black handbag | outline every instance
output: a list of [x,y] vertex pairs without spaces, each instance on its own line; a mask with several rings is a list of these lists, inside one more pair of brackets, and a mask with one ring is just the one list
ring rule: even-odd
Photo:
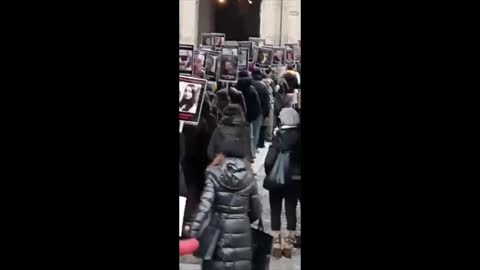
[[[268,190],[272,190],[277,189],[283,187],[286,183],[287,179],[287,175],[290,165],[290,154],[288,150],[279,149],[274,165],[271,171],[267,176],[263,184],[263,187]],[[280,146],[281,144],[281,136],[279,136]]]
[[251,228],[252,238],[252,270],[270,270],[270,261],[273,244],[273,237],[270,235],[264,232],[263,223],[261,217],[259,221],[258,229]]

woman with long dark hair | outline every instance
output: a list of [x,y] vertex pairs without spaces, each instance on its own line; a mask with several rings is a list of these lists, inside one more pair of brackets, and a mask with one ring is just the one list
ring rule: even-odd
[[202,270],[224,270],[228,269],[245,270],[251,270],[252,252],[252,241],[250,224],[259,219],[261,214],[261,203],[258,197],[257,184],[247,156],[250,149],[241,143],[242,139],[228,132],[221,140],[219,153],[206,171],[207,175],[205,187],[201,197],[201,201],[191,226],[191,237],[198,238],[200,229],[208,219],[209,213],[213,216],[217,216],[222,222],[217,223],[220,228],[220,234],[218,240],[213,243],[200,243],[200,245],[210,245],[201,249],[213,247],[214,251],[212,257],[202,262]]
[[183,93],[183,95],[179,103],[179,110],[182,111],[194,113],[196,112],[197,98],[195,85],[191,84],[187,85]]

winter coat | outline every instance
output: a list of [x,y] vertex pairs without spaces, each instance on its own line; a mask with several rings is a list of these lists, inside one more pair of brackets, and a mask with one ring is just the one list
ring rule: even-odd
[[258,94],[260,100],[262,111],[262,113],[264,118],[268,117],[270,110],[270,96],[267,85],[263,82],[261,78],[253,78],[252,84],[255,88]]
[[262,109],[258,93],[252,85],[252,78],[239,78],[235,88],[242,92],[245,102],[247,110],[245,116],[248,123],[255,121],[262,113]]
[[234,88],[230,88],[230,89],[225,88],[223,89],[222,89],[217,92],[217,96],[220,95],[220,96],[228,94],[228,95],[230,99],[230,103],[228,104],[236,104],[240,105],[243,110],[243,111],[245,114],[247,109],[244,97],[242,93],[243,92],[241,92]]
[[216,128],[211,137],[208,147],[208,155],[210,159],[214,159],[217,154],[222,153],[228,156],[232,156],[242,158],[251,158],[250,144],[251,140],[250,135],[250,131],[244,118],[239,116],[225,116],[221,121],[221,125]]
[[290,159],[290,165],[287,176],[287,180],[293,176],[301,176],[301,146],[300,131],[299,127],[291,128],[282,127],[275,135],[273,139],[272,144],[269,149],[265,160],[264,164],[266,175],[268,175],[272,170],[279,152],[280,150],[289,151]]
[[199,207],[194,217],[191,227],[191,236],[197,238],[199,230],[202,225],[207,219],[208,214],[211,210],[221,216],[221,234],[217,243],[212,260],[203,261],[202,266],[202,270],[225,270],[229,269],[242,270],[251,270],[252,250],[252,244],[250,224],[256,221],[261,215],[261,203],[258,197],[257,185],[252,171],[247,169],[243,160],[236,158],[226,158],[224,164],[219,166],[207,169],[207,176],[206,185],[204,189]]

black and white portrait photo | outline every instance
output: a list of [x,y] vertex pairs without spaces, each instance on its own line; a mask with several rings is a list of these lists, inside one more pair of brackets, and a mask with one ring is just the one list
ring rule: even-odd
[[273,65],[282,65],[284,64],[285,50],[284,48],[278,47],[274,47],[273,50]]
[[294,60],[297,61],[301,61],[301,47],[297,45],[293,48],[294,52]]
[[232,55],[221,55],[220,58],[220,65],[219,76],[218,80],[221,81],[233,82],[237,81],[238,77],[238,56]]
[[220,47],[224,45],[225,39],[225,34],[223,33],[202,33],[201,38],[201,45],[211,46],[216,47]]
[[251,37],[250,36],[249,41],[251,41],[255,44],[252,45],[259,47],[263,47],[265,45],[266,41],[264,38],[259,38]]
[[192,113],[192,114],[196,113],[198,105],[198,99],[200,92],[200,86],[195,84],[191,83],[180,82],[179,95],[180,100],[179,101],[179,112],[185,112]]
[[253,42],[251,41],[238,41],[239,49],[244,47],[247,48],[248,48],[248,52],[249,58],[248,60],[250,61],[252,60],[253,52]]
[[268,48],[258,48],[258,51],[256,59],[256,65],[260,66],[261,67],[268,67],[272,65],[273,59],[273,50]]
[[180,74],[191,75],[192,75],[193,65],[193,45],[188,45],[180,44],[179,47],[179,70]]
[[205,53],[207,52],[203,51],[195,50],[194,53],[193,73],[193,76],[196,77],[200,78],[204,78],[205,70],[204,72],[205,62]]
[[205,53],[205,65],[204,72],[205,70],[204,78],[210,81],[216,81],[217,75],[217,61],[220,54],[219,52],[213,51],[209,51]]
[[179,76],[179,120],[184,121],[190,124],[197,124],[199,120],[201,112],[201,107],[203,103],[206,85],[206,80],[191,77],[183,76]]
[[233,55],[238,55],[238,47],[228,46],[224,46],[222,49],[222,54]]
[[247,47],[240,47],[238,53],[238,66],[239,70],[244,70],[248,69],[249,57],[249,48]]
[[200,45],[199,48],[200,50],[207,51],[213,51],[213,46]]
[[293,64],[294,62],[294,53],[293,49],[287,48],[286,47],[285,54],[285,64]]

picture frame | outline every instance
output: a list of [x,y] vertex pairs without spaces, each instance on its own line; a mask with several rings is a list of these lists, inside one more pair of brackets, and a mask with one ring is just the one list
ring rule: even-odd
[[201,112],[204,100],[205,93],[207,84],[207,80],[203,79],[180,75],[179,76],[179,120],[184,122],[184,124],[197,125],[200,119]]

